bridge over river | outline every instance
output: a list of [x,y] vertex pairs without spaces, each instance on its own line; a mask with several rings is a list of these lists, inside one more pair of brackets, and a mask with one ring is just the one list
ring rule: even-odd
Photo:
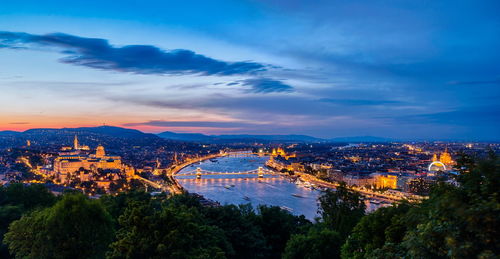
[[[282,173],[259,166],[255,168],[243,171],[237,171],[240,167],[234,167],[230,170],[210,170],[200,167],[193,170],[185,170],[197,163],[208,162],[212,159],[233,159],[253,157],[257,157],[261,159],[265,158],[269,154],[261,152],[256,153],[240,151],[241,152],[231,152],[212,154],[202,157],[194,158],[177,165],[172,166],[167,172],[167,175],[174,184],[171,186],[163,186],[157,183],[149,181],[146,179],[139,179],[143,182],[152,186],[163,190],[167,190],[172,193],[180,193],[185,188],[177,180],[187,180],[183,177],[195,177],[195,179],[210,179],[217,178],[218,180],[229,179],[246,175],[255,175],[257,179],[272,176],[289,176],[286,174]],[[350,188],[359,192],[365,197],[379,199],[392,202],[405,199],[412,200],[418,200],[422,198],[414,195],[410,195],[402,193],[384,193],[376,192],[362,188],[354,187]],[[302,173],[295,173],[303,180],[314,184],[317,186],[329,188],[336,188],[338,183],[327,182],[310,175]]]
[[[277,176],[284,176],[289,175],[283,173],[277,172],[273,170],[262,168],[264,167],[259,167],[256,169],[249,170],[245,171],[229,172],[220,172],[205,170],[199,167],[195,170],[189,171],[176,174],[173,176],[196,176],[197,179],[201,179],[203,175],[204,176],[222,176],[245,175],[257,175],[258,178],[262,178],[266,175]],[[219,180],[222,177],[218,177]]]

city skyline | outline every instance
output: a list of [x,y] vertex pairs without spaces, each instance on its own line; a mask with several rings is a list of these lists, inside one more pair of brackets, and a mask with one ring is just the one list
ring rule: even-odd
[[53,128],[110,125],[157,133],[165,131],[215,134],[303,134],[324,138],[355,136],[374,136],[398,139],[498,140],[500,106],[498,102],[500,81],[499,52],[496,47],[500,44],[500,5],[494,1],[454,1],[410,3],[321,1],[316,7],[301,1],[278,1],[211,1],[174,2],[149,1],[147,5],[125,0],[121,4],[81,1],[74,1],[69,5],[61,1],[49,1],[42,6],[33,1],[4,3],[0,13],[0,130],[24,130],[32,128]]

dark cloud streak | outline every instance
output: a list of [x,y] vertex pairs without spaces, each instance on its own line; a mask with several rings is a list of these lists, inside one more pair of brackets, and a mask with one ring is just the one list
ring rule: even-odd
[[171,121],[155,120],[145,122],[137,123],[127,123],[122,125],[125,126],[131,127],[138,126],[144,126],[165,127],[189,127],[212,128],[238,128],[252,126],[256,125],[252,123],[227,121]]
[[453,81],[448,83],[448,84],[453,85],[500,85],[500,79],[496,79],[498,80],[490,80],[472,81]]
[[402,103],[398,101],[388,100],[376,100],[356,99],[337,99],[327,98],[323,98],[319,101],[323,102],[335,104],[339,105],[356,106],[364,106],[385,105],[393,105],[400,104]]
[[228,62],[217,60],[185,49],[165,50],[149,45],[128,45],[120,47],[113,47],[106,39],[80,37],[62,33],[40,35],[18,32],[0,32],[0,48],[26,48],[41,47],[56,48],[66,55],[60,62],[76,65],[84,66],[96,69],[109,70],[142,74],[190,74],[213,75],[251,75],[266,70],[266,65],[250,61]]
[[284,92],[290,92],[294,89],[290,86],[285,84],[280,81],[267,78],[252,78],[254,79],[250,79],[242,80],[241,83],[244,86],[248,86],[251,88],[247,91],[249,92],[256,93],[261,93]]

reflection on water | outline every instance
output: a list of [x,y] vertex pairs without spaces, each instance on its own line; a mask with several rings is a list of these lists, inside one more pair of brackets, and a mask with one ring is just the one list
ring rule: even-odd
[[[220,172],[235,172],[252,170],[264,165],[269,157],[226,157],[204,161],[198,164],[192,165],[181,170],[177,177],[179,183],[190,192],[201,194],[207,198],[225,204],[243,204],[250,203],[255,207],[260,204],[278,206],[286,209],[297,215],[305,215],[308,219],[313,220],[317,215],[317,199],[320,194],[318,190],[312,190],[303,186],[297,185],[284,177],[267,175],[263,178],[259,178],[255,175],[250,174],[246,175],[219,175],[207,176],[203,175],[201,179],[195,179],[195,176],[182,176],[183,173],[191,173],[195,171],[197,167],[207,171]],[[375,204],[365,200],[368,212],[372,211],[382,206],[388,206],[388,204]]]
[[194,171],[198,167],[208,171],[225,172],[245,171],[252,170],[264,165],[268,157],[225,157],[210,161],[211,160],[204,161],[198,164],[187,167],[180,171],[177,178],[180,184],[189,191],[200,194],[208,198],[219,202],[222,204],[243,204],[250,203],[255,207],[260,204],[280,206],[288,210],[297,215],[303,215],[312,220],[317,214],[317,198],[320,193],[318,191],[299,186],[284,177],[278,176],[265,176],[265,178],[259,178],[255,175],[225,175],[202,176],[202,179],[197,179],[193,176],[182,176],[183,173],[188,173]]

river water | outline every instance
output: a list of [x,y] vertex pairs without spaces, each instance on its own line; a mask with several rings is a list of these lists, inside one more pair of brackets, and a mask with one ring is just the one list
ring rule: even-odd
[[190,192],[200,194],[209,199],[220,202],[222,204],[245,204],[250,203],[255,207],[260,204],[267,205],[279,206],[287,210],[296,215],[305,215],[306,218],[313,220],[317,215],[317,199],[320,194],[319,191],[300,186],[292,182],[287,177],[265,175],[264,178],[258,178],[257,175],[217,175],[207,176],[203,175],[201,179],[195,179],[195,176],[182,176],[182,174],[193,172],[198,167],[204,170],[218,172],[238,172],[256,169],[261,166],[264,167],[268,157],[262,157],[252,156],[250,157],[221,157],[214,160],[207,160],[198,164],[194,164],[183,169],[179,172],[176,178],[181,185]]

